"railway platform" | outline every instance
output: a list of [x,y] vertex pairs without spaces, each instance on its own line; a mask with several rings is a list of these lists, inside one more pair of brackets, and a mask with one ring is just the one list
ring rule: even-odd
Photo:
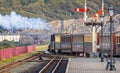
[[100,62],[100,58],[70,58],[68,62],[67,68],[66,69],[66,73],[120,73],[120,59],[116,59],[115,68],[116,66],[116,71],[110,71],[105,69],[105,68],[107,64],[106,60],[105,62]]

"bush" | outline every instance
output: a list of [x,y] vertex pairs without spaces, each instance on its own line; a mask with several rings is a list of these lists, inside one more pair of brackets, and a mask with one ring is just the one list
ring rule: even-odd
[[5,47],[4,46],[0,46],[0,49],[4,49]]
[[13,47],[14,46],[14,42],[6,40],[5,39],[2,43],[1,41],[1,46],[5,46],[3,47],[5,48]]
[[26,46],[34,44],[31,42],[27,43],[23,42],[17,42],[5,40],[1,42],[0,43],[0,49],[11,48],[18,46]]

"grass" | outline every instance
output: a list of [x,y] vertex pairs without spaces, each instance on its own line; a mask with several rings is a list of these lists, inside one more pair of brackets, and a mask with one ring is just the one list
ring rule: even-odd
[[18,56],[13,57],[8,59],[4,59],[0,60],[0,64],[5,64],[6,63],[13,62],[22,58],[25,57],[29,56],[31,53],[27,53],[25,54],[21,54]]
[[46,44],[47,45],[42,45],[36,46],[36,50],[34,52],[30,53],[20,54],[22,55],[17,56],[7,59],[0,60],[0,65],[3,64],[13,62],[17,60],[21,59],[30,55],[38,51],[43,51],[47,50],[48,45]]
[[44,51],[48,49],[48,45],[46,44],[47,45],[42,45],[36,46],[36,51]]

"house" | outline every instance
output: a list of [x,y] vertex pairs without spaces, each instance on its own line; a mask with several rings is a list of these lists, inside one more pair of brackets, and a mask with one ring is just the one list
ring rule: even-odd
[[0,33],[0,42],[2,42],[4,40],[12,41],[17,42],[21,41],[20,40],[20,34],[12,33]]

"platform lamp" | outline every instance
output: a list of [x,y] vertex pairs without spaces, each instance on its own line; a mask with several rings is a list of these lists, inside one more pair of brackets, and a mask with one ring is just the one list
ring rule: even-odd
[[110,47],[111,51],[110,55],[111,53],[110,60],[110,71],[113,71],[114,70],[113,57],[113,41],[112,28],[113,30],[112,26],[112,22],[113,22],[112,18],[114,14],[114,9],[112,5],[107,9],[109,10],[110,22]]
[[103,28],[104,22],[103,24],[104,20],[104,15],[102,15],[100,16],[101,20],[101,62],[104,62],[104,58],[103,49]]

